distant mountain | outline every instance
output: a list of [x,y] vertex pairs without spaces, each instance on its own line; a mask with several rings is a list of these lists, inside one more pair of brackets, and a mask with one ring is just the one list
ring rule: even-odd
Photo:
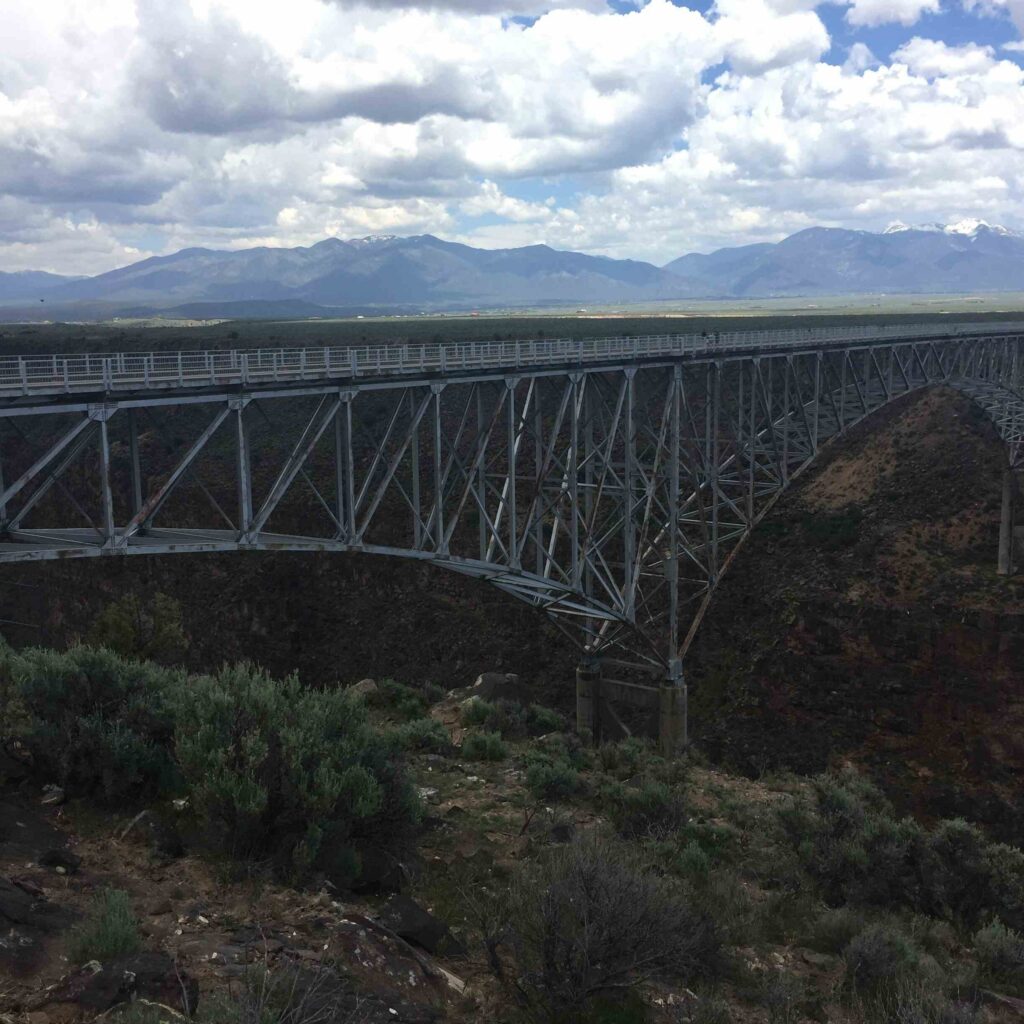
[[92,278],[71,279],[40,273],[0,274],[0,303],[21,314],[43,299],[51,316],[169,313],[214,317],[275,317],[525,306],[612,304],[702,298],[741,298],[886,293],[890,294],[1024,291],[1024,236],[1002,227],[971,220],[949,225],[910,226],[897,222],[881,233],[817,227],[801,231],[777,243],[763,243],[682,256],[662,268],[643,262],[594,256],[537,245],[512,249],[484,250],[423,235],[409,237],[379,236],[347,240],[330,238],[308,247],[223,251],[192,247],[168,256],[150,258]]
[[679,275],[689,289],[699,285],[709,297],[753,297],[831,295],[863,293],[921,293],[997,291],[1024,291],[1024,236],[1004,228],[973,220],[950,225],[909,226],[896,222],[883,233],[815,227],[796,233],[780,242],[723,249],[707,255],[691,254],[669,263],[664,269]]
[[527,305],[554,302],[631,301],[677,297],[687,289],[677,276],[644,262],[611,259],[555,250],[542,244],[518,249],[484,250],[424,235],[409,237],[380,236],[344,241],[332,237],[309,247],[219,251],[192,247],[166,257],[156,257],[59,288],[53,298],[61,302],[99,301],[164,308],[190,303],[297,302],[334,307],[415,305],[465,307],[477,305]]
[[58,275],[40,271],[0,272],[0,301],[31,301],[46,297],[53,289],[61,285],[78,280],[79,278]]

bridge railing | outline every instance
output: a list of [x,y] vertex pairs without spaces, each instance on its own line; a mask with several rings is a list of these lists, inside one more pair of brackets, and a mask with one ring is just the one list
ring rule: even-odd
[[339,379],[485,369],[523,369],[555,365],[665,356],[725,353],[745,350],[922,337],[942,338],[968,334],[1024,334],[1024,322],[969,322],[953,325],[917,324],[620,337],[587,339],[540,339],[339,347],[82,354],[0,357],[0,395],[44,394],[287,382],[315,379]]

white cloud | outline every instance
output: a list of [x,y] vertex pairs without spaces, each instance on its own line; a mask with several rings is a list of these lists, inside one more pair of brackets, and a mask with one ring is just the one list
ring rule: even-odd
[[[822,63],[833,44],[812,0],[719,0],[707,15],[660,0],[618,14],[603,3],[396,2],[204,0],[5,0],[0,64],[0,267],[98,271],[147,253],[192,245],[308,244],[327,235],[431,232],[494,245],[538,242],[665,260],[690,249],[769,238],[819,222],[879,227],[896,218],[917,222],[972,216],[1024,224],[1024,71],[988,47],[915,37],[881,63],[855,34],[843,67]],[[846,8],[851,26],[912,22],[938,8],[938,0],[856,0]],[[1024,0],[985,0],[993,12],[1008,15]],[[526,24],[501,17],[512,10],[538,15]]]
[[897,23],[907,26],[914,24],[926,13],[938,13],[941,8],[940,0],[851,0],[851,5],[846,15],[846,20],[853,26],[876,26],[889,23]]
[[993,67],[994,54],[992,47],[969,44],[961,46],[950,46],[941,41],[914,37],[892,54],[893,61],[905,64],[913,74],[929,77],[982,74]]
[[532,203],[506,195],[493,181],[484,181],[478,194],[470,197],[460,204],[460,211],[470,216],[495,215],[516,223],[528,222],[542,220],[550,216],[553,199],[546,203]]
[[985,16],[997,16],[1002,15],[1010,17],[1020,32],[1024,35],[1024,0],[963,0],[964,9]]

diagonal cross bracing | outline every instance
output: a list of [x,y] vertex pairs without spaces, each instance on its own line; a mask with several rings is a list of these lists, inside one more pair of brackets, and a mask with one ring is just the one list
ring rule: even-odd
[[[1009,470],[1024,471],[1024,325],[969,325],[969,329],[914,325],[896,329],[751,334],[729,337],[717,347],[681,338],[457,345],[383,352],[332,350],[216,354],[200,364],[163,355],[46,359],[45,373],[30,360],[0,362],[0,562],[99,555],[239,550],[355,551],[423,560],[483,580],[542,610],[581,644],[674,672],[722,576],[749,534],[824,445],[885,404],[936,382],[958,387],[986,412],[1006,445]],[[138,433],[138,410],[166,412],[165,450]],[[199,482],[209,505],[167,501],[187,476]],[[299,436],[269,477],[288,422],[301,424]],[[90,506],[101,510],[95,528],[76,526]],[[308,485],[317,501],[303,505],[289,496]],[[259,423],[245,413],[250,404],[264,415]],[[237,526],[222,510],[238,507]]]

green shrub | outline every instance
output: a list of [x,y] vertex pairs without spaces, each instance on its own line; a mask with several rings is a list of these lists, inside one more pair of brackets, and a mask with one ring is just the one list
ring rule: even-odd
[[183,628],[181,605],[177,600],[163,593],[156,593],[145,599],[129,592],[110,604],[98,615],[87,637],[90,646],[109,649],[125,658],[156,661],[167,663],[180,659],[188,649],[189,644]]
[[446,754],[452,751],[452,741],[447,731],[438,720],[427,718],[419,718],[394,727],[387,731],[387,737],[397,750],[412,752],[429,752]]
[[122,890],[106,889],[95,898],[88,910],[85,919],[73,932],[70,950],[70,956],[75,963],[80,964],[93,960],[103,962],[139,951],[141,947],[138,925],[128,894]]
[[684,886],[690,904],[715,922],[717,932],[722,940],[731,945],[750,945],[759,931],[759,905],[752,899],[751,894],[740,875],[731,868],[713,868],[705,880]]
[[270,857],[285,875],[300,874],[313,867],[327,871],[346,868],[351,862],[351,845],[364,841],[388,845],[403,840],[417,820],[421,808],[387,740],[370,726],[362,702],[341,690],[317,691],[303,687],[295,675],[278,682],[250,665],[224,668],[217,676],[194,678],[179,696],[176,748],[183,772],[191,788],[193,806],[232,855],[253,858]]
[[422,689],[423,697],[429,705],[434,705],[445,699],[447,693],[444,688],[430,681],[423,684]]
[[525,781],[527,788],[536,799],[564,799],[578,792],[582,786],[582,779],[577,768],[560,754],[542,750],[531,750],[525,756]]
[[184,686],[185,674],[150,664],[128,660],[108,650],[74,647],[64,653],[43,649],[26,650],[16,657],[13,666],[24,715],[19,740],[30,755],[34,771],[41,780],[59,784],[73,795],[83,795],[112,804],[152,797],[174,791],[180,782],[173,757],[174,718],[172,704],[173,694]]
[[461,747],[461,755],[468,760],[487,761],[497,761],[505,759],[508,755],[508,749],[498,732],[492,732],[470,731],[464,736]]
[[1024,981],[1024,936],[995,920],[977,931],[973,938],[973,946],[981,974],[984,979],[999,982],[1013,981],[1017,982]]
[[1007,923],[1024,923],[1024,853],[1008,845],[991,843],[976,827],[958,819],[940,823],[928,838],[921,871],[926,883],[925,910],[935,916],[944,917],[966,926],[976,925],[989,914],[996,914]]
[[531,704],[528,708],[516,701],[504,699],[490,701],[480,698],[472,698],[461,707],[461,720],[463,725],[489,732],[498,732],[504,739],[515,739],[534,734],[558,732],[565,728],[565,718],[557,712],[536,704]]
[[385,712],[397,722],[404,722],[427,716],[428,702],[424,693],[410,686],[387,678],[377,683],[376,689],[366,696],[366,705]]
[[677,872],[684,878],[697,883],[706,882],[711,870],[711,859],[697,841],[690,840],[679,853],[675,862]]
[[656,755],[651,744],[637,737],[629,737],[614,743],[604,743],[597,748],[598,764],[602,771],[620,780],[632,777],[640,773]]
[[803,866],[821,887],[826,901],[831,905],[917,903],[920,879],[915,870],[924,840],[922,829],[910,820],[895,821],[890,804],[875,787],[851,771],[840,776],[828,774],[813,779],[814,803],[810,805],[798,799],[780,810],[780,820]]
[[680,888],[645,864],[632,848],[591,837],[557,848],[542,860],[525,865],[513,879],[502,937],[507,946],[509,969],[503,976],[533,1020],[564,1022],[579,1020],[599,996],[631,987],[668,970],[685,981],[715,972],[719,964],[720,940],[713,921],[688,903]]
[[863,931],[867,922],[863,912],[849,907],[826,908],[814,922],[808,935],[807,944],[810,948],[823,953],[838,954],[842,952],[856,935]]
[[805,995],[805,986],[799,978],[776,968],[763,975],[760,988],[760,1002],[768,1012],[767,1021],[771,1024],[795,1024],[804,1019],[799,1007]]
[[852,938],[843,951],[848,981],[855,990],[871,993],[918,973],[922,964],[922,952],[911,939],[895,928],[884,924],[871,924]]
[[669,834],[681,828],[688,822],[688,812],[685,799],[679,789],[658,781],[645,780],[638,786],[618,784],[605,788],[600,794],[602,801],[607,803],[608,812],[617,831],[625,838],[657,837]]
[[891,806],[876,788],[852,772],[820,776],[813,780],[813,800],[794,800],[780,812],[779,820],[804,870],[820,886],[825,900],[833,906],[852,905],[899,906],[971,928],[992,913],[1011,926],[1024,922],[1024,853],[1014,847],[989,842],[980,830],[960,820],[942,822],[930,834],[910,819],[896,820]]
[[18,676],[21,660],[15,651],[0,637],[0,749],[13,746],[16,742],[21,742],[31,728],[31,720],[21,694]]
[[566,727],[566,720],[564,716],[555,710],[534,703],[528,706],[528,723],[531,731],[537,733],[549,733],[563,731]]
[[528,717],[527,710],[516,702],[508,700],[489,701],[479,698],[472,698],[461,708],[461,719],[463,724],[487,732],[497,733],[503,738],[516,738],[525,736],[528,730]]

